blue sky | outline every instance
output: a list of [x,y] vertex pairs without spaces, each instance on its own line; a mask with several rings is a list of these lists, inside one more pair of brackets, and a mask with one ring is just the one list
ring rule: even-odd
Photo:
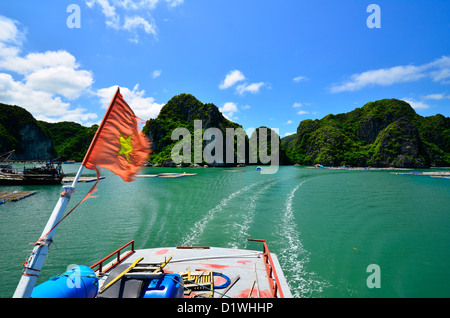
[[[450,117],[450,0],[389,0],[341,0],[304,1],[299,0],[77,0],[23,0],[19,1],[2,1],[0,5],[0,102],[22,106],[31,112],[36,118],[50,122],[68,120],[88,125],[100,122],[118,84],[128,103],[143,120],[156,117],[163,105],[175,95],[188,92],[203,102],[216,104],[227,117],[249,129],[264,125],[279,129],[281,137],[294,132],[303,119],[319,119],[330,113],[348,112],[371,101],[386,98],[396,98],[408,101],[420,115],[427,116],[439,113]],[[370,3],[380,7],[380,28],[369,28],[366,21],[373,12],[366,12]],[[80,28],[69,28],[66,21],[73,12],[66,10],[71,3],[79,6]]]

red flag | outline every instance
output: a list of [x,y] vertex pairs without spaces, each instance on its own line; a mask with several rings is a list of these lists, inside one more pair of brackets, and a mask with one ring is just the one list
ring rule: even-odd
[[83,161],[82,165],[91,170],[97,170],[97,167],[103,167],[122,177],[124,181],[128,182],[133,181],[133,177],[139,170],[142,166],[143,162],[147,159],[150,152],[150,143],[143,133],[138,128],[138,118],[124,100],[118,88],[116,93],[102,121]]

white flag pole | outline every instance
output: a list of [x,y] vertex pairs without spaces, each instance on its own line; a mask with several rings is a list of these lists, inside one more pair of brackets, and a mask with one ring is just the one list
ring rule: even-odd
[[63,191],[43,231],[40,239],[35,245],[29,257],[24,265],[24,267],[21,278],[14,294],[12,298],[29,298],[35,285],[47,255],[50,246],[53,241],[53,237],[57,229],[58,225],[64,214],[66,208],[70,200],[71,196],[75,191],[75,187],[83,170],[84,167],[81,165],[71,186],[63,186]]
[[75,187],[79,179],[84,168],[85,162],[87,162],[93,147],[95,145],[98,135],[105,123],[109,113],[119,92],[119,88],[118,87],[115,95],[93,139],[82,163],[71,186],[63,186],[63,191],[42,233],[40,238],[33,249],[30,255],[25,263],[21,279],[12,298],[27,298],[31,297],[32,291],[39,276],[40,271],[46,258],[50,245],[53,241],[53,237],[62,218],[65,210],[70,200],[71,196],[75,191]]

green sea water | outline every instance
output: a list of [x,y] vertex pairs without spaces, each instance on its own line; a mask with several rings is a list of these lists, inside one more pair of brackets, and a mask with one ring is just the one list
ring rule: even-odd
[[[66,270],[69,264],[91,265],[130,240],[135,240],[137,248],[166,247],[182,245],[192,245],[260,249],[260,245],[245,240],[249,238],[267,239],[270,251],[277,254],[294,297],[450,297],[450,181],[426,176],[395,175],[388,171],[354,171],[292,167],[281,167],[276,174],[263,175],[255,171],[255,167],[245,167],[236,172],[220,168],[145,168],[141,174],[156,174],[166,172],[198,173],[196,176],[173,179],[153,178],[138,178],[135,182],[126,183],[108,171],[101,171],[106,178],[100,182],[95,196],[82,203],[59,227],[38,283]],[[0,297],[9,298],[13,294],[21,275],[22,264],[32,250],[32,245],[39,237],[59,197],[61,186],[1,186],[0,191],[14,191],[39,190],[37,194],[23,200],[0,205]],[[94,184],[79,183],[68,207],[73,207]],[[373,273],[367,270],[373,263],[379,268],[376,279],[380,288],[369,288],[367,283]],[[64,165],[64,172],[74,173],[80,165]]]

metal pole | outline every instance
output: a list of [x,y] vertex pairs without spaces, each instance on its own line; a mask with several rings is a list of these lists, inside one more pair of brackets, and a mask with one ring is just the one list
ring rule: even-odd
[[71,186],[63,186],[63,191],[38,241],[32,251],[24,266],[21,279],[12,298],[30,298],[33,289],[39,276],[39,274],[48,253],[49,247],[53,241],[53,237],[57,229],[58,222],[60,221],[69,202],[72,194],[75,192],[75,187],[83,170],[83,165],[81,165]]

